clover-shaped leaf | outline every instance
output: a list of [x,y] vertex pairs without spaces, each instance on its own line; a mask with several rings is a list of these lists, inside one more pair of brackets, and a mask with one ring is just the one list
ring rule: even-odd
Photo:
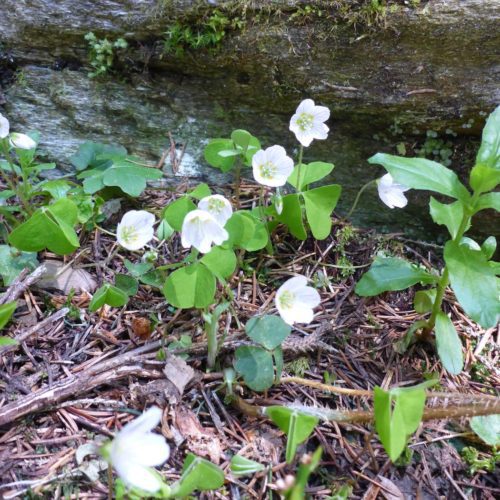
[[25,222],[13,230],[9,237],[9,241],[12,245],[20,250],[31,252],[38,252],[46,248],[55,253],[61,255],[69,254],[79,247],[79,242],[77,234],[74,230],[74,226],[77,222],[78,214],[77,206],[69,199],[63,198],[58,200],[53,204],[39,209]]

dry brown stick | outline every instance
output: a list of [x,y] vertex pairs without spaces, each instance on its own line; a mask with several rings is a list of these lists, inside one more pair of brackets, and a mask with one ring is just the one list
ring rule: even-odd
[[0,347],[0,356],[7,354],[9,352],[16,350],[20,344],[35,334],[43,332],[47,326],[52,326],[54,323],[67,315],[69,311],[69,308],[63,308],[58,311],[52,315],[46,318],[39,323],[25,330],[19,334],[13,339],[17,341],[17,344],[8,346]]
[[30,274],[26,277],[28,271],[25,268],[21,273],[14,281],[9,287],[5,293],[0,297],[0,305],[5,304],[11,302],[15,300],[30,286],[40,279],[45,272],[47,267],[43,264],[38,267]]
[[67,378],[61,381],[54,383],[51,388],[47,387],[0,408],[0,426],[8,424],[26,415],[52,407],[58,403],[70,397],[79,395],[87,392],[97,387],[114,382],[133,375],[149,378],[158,378],[162,374],[150,370],[146,370],[141,364],[135,364],[115,367],[109,370],[98,373],[92,373],[92,370],[85,371],[73,378]]

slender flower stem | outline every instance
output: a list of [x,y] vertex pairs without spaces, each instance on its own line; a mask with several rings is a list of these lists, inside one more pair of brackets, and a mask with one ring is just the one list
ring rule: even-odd
[[349,212],[347,213],[346,218],[350,218],[353,213],[355,210],[361,197],[361,196],[366,189],[372,185],[376,185],[377,181],[377,179],[373,179],[361,187],[357,194],[353,204]]
[[301,175],[301,171],[303,155],[303,151],[304,147],[301,143],[300,147],[298,159],[297,172],[297,192],[302,190],[300,188]]
[[268,239],[267,246],[266,244],[266,249],[270,255],[274,255],[274,249],[272,244],[270,232],[269,231],[267,218],[265,214],[266,202],[265,195],[264,186],[261,186],[259,194],[259,210],[260,218],[264,225],[267,233]]
[[241,161],[239,157],[238,158],[235,167],[235,182],[234,189],[236,210],[239,210],[240,206],[240,198],[241,176]]

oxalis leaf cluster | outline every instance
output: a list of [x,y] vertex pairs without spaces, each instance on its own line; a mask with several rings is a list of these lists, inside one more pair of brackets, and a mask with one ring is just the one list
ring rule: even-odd
[[[78,249],[83,235],[97,229],[116,237],[115,255],[121,255],[127,273],[116,273],[113,282],[106,282],[94,293],[88,309],[92,312],[106,306],[123,308],[143,284],[161,293],[172,309],[198,309],[207,340],[206,369],[222,368],[227,402],[239,401],[235,386],[263,392],[282,380],[283,346],[297,324],[311,324],[323,297],[307,276],[294,275],[276,287],[274,298],[275,314],[257,314],[244,325],[248,341],[236,349],[232,365],[226,366],[217,358],[223,338],[218,324],[222,316],[231,312],[234,297],[230,280],[255,252],[274,254],[273,234],[280,225],[298,240],[328,238],[332,229],[332,215],[342,191],[340,184],[317,185],[334,171],[334,164],[321,161],[303,162],[304,150],[315,140],[327,140],[330,110],[305,98],[290,119],[289,128],[300,144],[296,160],[280,145],[262,146],[260,140],[249,132],[238,128],[227,138],[212,138],[205,148],[205,160],[214,168],[234,174],[234,192],[231,198],[215,192],[206,184],[199,184],[158,211],[132,210],[125,213],[113,232],[100,227],[106,221],[105,202],[117,197],[138,198],[149,182],[161,179],[164,172],[131,155],[122,147],[87,142],[71,158],[77,174],[46,180],[40,174],[56,165],[37,162],[38,134],[12,133],[8,119],[0,115],[0,173],[3,186],[0,195],[0,273],[5,287],[12,283],[23,269],[38,266],[38,252],[46,250],[61,256],[70,255]],[[445,243],[442,269],[423,268],[397,256],[376,254],[370,268],[359,280],[354,291],[363,298],[417,286],[413,306],[420,317],[394,347],[400,353],[419,340],[434,342],[441,364],[452,376],[460,373],[464,367],[462,342],[442,301],[448,285],[468,317],[484,328],[497,327],[500,315],[499,278],[500,264],[493,259],[497,243],[493,236],[480,243],[467,236],[475,214],[484,209],[500,210],[500,193],[495,191],[500,181],[500,106],[488,117],[477,157],[466,187],[448,167],[423,158],[407,158],[377,152],[368,163],[384,167],[386,174],[362,187],[351,211],[370,185],[376,185],[380,200],[391,209],[407,206],[406,192],[414,189],[434,192],[428,207],[435,223],[446,227],[451,238]],[[170,448],[164,437],[153,432],[162,418],[162,411],[154,406],[128,424],[100,451],[120,476],[115,491],[117,498],[151,496],[157,498],[185,497],[196,491],[216,489],[224,484],[223,470],[205,459],[188,454],[180,480],[168,485],[155,468],[168,460]],[[375,419],[375,429],[390,458],[396,461],[423,418],[436,418],[424,408],[429,389],[437,379],[414,386],[351,392],[373,398],[373,415],[325,411],[315,407],[271,406],[258,411],[276,424],[287,437],[286,461],[293,464],[298,446],[309,438],[320,420]],[[481,413],[478,409],[458,415],[481,414],[472,421],[472,429],[491,446],[499,445],[498,421],[497,401]],[[295,477],[278,486],[285,498],[302,498],[308,478],[321,460],[320,448],[300,466]],[[235,477],[264,472],[268,466],[237,455],[231,459],[230,471]],[[255,202],[251,208],[242,208],[239,183],[247,168],[256,182]],[[178,235],[185,253],[159,265],[158,248]],[[6,326],[17,308],[16,302],[0,303],[0,329]],[[311,382],[312,386],[336,392],[341,388]],[[0,347],[16,344],[10,336],[2,336]]]

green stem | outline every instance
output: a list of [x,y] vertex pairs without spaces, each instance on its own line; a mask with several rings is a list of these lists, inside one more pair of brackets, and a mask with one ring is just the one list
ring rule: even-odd
[[303,150],[304,148],[302,144],[301,144],[299,152],[298,162],[297,169],[297,192],[301,191],[300,186],[301,186],[300,182],[301,178],[301,171],[303,155]]
[[350,218],[352,214],[356,208],[361,197],[361,196],[366,189],[372,185],[377,183],[377,179],[373,179],[361,187],[357,194],[353,204],[349,212],[347,213],[346,218]]
[[[210,370],[214,368],[217,355],[218,351],[217,332],[218,321],[216,320],[215,315],[211,315],[207,308],[203,314],[205,321],[205,330],[207,337],[207,368]],[[207,317],[211,317],[209,321],[207,321]]]
[[260,218],[264,225],[268,236],[268,241],[266,247],[267,252],[271,255],[275,254],[274,253],[274,249],[272,243],[266,216],[265,215],[265,211],[266,205],[264,193],[264,186],[261,186],[259,196],[259,210]]
[[240,198],[241,176],[241,161],[239,157],[236,162],[235,169],[235,200],[236,210],[239,210],[240,206]]

